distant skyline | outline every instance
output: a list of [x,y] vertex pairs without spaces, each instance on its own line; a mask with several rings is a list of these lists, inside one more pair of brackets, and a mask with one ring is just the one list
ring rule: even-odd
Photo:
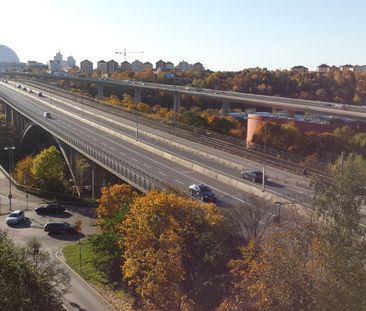
[[76,1],[66,0],[25,0],[9,1],[5,0],[1,5],[1,22],[0,43],[9,47],[16,52],[22,63],[31,60],[47,63],[59,50],[65,57],[72,55],[76,60],[78,67],[83,59],[90,59],[94,64],[101,59],[108,61],[113,59],[120,63],[124,60],[124,56],[114,53],[125,49],[132,51],[144,51],[144,54],[129,54],[126,59],[131,62],[137,59],[154,63],[160,59],[173,62],[176,66],[182,60],[192,63],[200,61],[206,68],[216,71],[236,71],[252,67],[265,67],[269,69],[289,69],[296,65],[303,65],[314,71],[320,63],[339,66],[346,64],[366,65],[366,39],[364,41],[366,1],[358,0],[276,0],[251,1],[247,0],[202,0],[198,1],[140,0],[80,0]]

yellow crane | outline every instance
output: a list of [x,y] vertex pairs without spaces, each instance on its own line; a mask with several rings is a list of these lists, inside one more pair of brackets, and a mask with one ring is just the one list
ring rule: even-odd
[[114,53],[118,54],[122,54],[124,55],[124,59],[125,61],[127,60],[126,56],[127,58],[127,54],[140,53],[145,53],[142,51],[127,51],[125,47],[123,51],[117,51]]

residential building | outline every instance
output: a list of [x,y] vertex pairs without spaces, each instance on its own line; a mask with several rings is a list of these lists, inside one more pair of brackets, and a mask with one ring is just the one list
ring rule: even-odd
[[37,68],[41,68],[46,67],[48,66],[44,64],[36,61],[27,61],[27,65],[28,67]]
[[63,62],[63,55],[59,52],[58,51],[54,57],[54,61],[57,61],[61,63]]
[[100,60],[102,61],[97,62],[97,69],[102,73],[107,73],[107,64],[104,60]]
[[140,72],[143,71],[143,63],[141,61],[137,60],[136,60],[132,62],[132,70],[136,72]]
[[74,56],[68,56],[67,59],[67,66],[71,68],[75,66],[76,66],[76,62],[74,58],[72,57]]
[[189,70],[189,66],[188,62],[187,62],[183,60],[184,61],[181,61],[178,65],[179,70],[183,72],[185,72]]
[[131,71],[132,69],[132,64],[127,61],[125,61],[121,63],[121,67],[120,67],[122,71]]
[[194,71],[199,73],[204,71],[204,67],[200,62],[196,62],[193,66],[193,71]]
[[107,62],[107,72],[108,74],[112,74],[114,72],[118,70],[118,62],[114,61],[115,60],[111,60]]
[[165,63],[165,68],[172,69],[174,68],[174,64],[171,62],[169,61]]
[[61,70],[61,65],[59,61],[55,60],[49,60],[48,63],[48,69],[51,73],[56,72],[62,71]]
[[160,60],[156,62],[156,69],[161,68],[165,68],[166,67],[166,63],[162,60]]
[[194,69],[194,65],[193,64],[189,64],[188,67],[188,71],[193,71]]
[[86,60],[81,61],[80,64],[80,71],[84,72],[88,72],[86,73],[91,74],[93,70],[93,63],[90,61],[86,59]]
[[325,73],[329,72],[329,66],[325,64],[322,64],[317,67],[319,73]]
[[353,69],[353,70],[355,73],[358,72],[366,72],[366,65],[355,65]]
[[335,72],[339,71],[339,68],[337,66],[333,65],[330,67],[329,68],[329,72]]
[[153,64],[149,62],[145,62],[143,65],[143,71],[148,71],[153,70]]
[[301,65],[296,65],[298,66],[295,66],[291,68],[291,72],[297,72],[295,73],[301,72],[306,73],[308,72],[308,68]]
[[347,65],[343,65],[339,67],[340,71],[344,72],[342,73],[347,73],[349,71],[353,71],[353,66],[349,64],[345,64]]

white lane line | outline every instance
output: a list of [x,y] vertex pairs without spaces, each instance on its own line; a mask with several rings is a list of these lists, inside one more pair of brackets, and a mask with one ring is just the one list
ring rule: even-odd
[[144,166],[149,167],[147,168],[151,168],[151,166],[145,163],[144,162]]
[[132,160],[137,162],[139,161],[135,158],[129,158]]
[[160,174],[165,176],[168,175],[160,171],[157,172]]
[[112,146],[109,148],[112,150],[116,150],[116,148]]
[[101,144],[105,146],[108,145],[106,143],[102,142]]
[[184,185],[184,182],[180,181],[176,179],[173,180],[179,183]]
[[122,152],[120,152],[121,155],[126,156],[126,153]]

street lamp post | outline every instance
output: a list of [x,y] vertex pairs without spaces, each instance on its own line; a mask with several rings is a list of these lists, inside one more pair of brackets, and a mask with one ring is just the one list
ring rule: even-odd
[[267,144],[267,119],[265,122],[265,126],[264,143],[264,161],[263,165],[262,180],[262,192],[265,192],[265,172],[266,160]]
[[12,209],[11,204],[12,200],[11,185],[12,185],[11,180],[12,164],[13,154],[13,150],[15,150],[15,146],[7,146],[9,147],[4,147],[4,150],[9,151],[9,175],[8,173],[9,179],[9,193],[8,197],[9,201],[9,210],[11,211]]

